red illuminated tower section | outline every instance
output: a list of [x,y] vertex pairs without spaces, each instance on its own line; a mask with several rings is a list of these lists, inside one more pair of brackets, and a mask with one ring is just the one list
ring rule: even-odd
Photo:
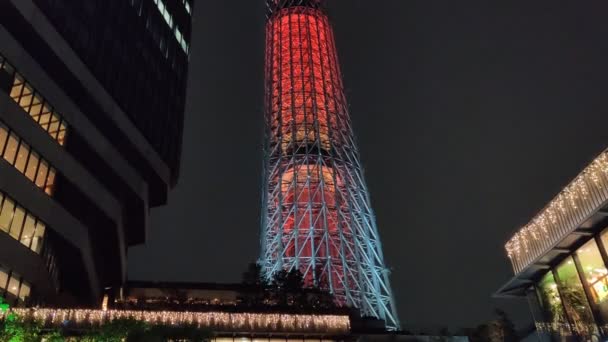
[[261,263],[266,276],[270,277],[279,270],[299,269],[304,275],[306,285],[323,287],[331,291],[339,305],[357,306],[364,314],[384,319],[389,329],[398,329],[399,325],[385,265],[380,241],[353,135],[331,26],[322,6],[321,0],[268,0],[268,18],[266,30],[266,124],[267,131],[263,209]]

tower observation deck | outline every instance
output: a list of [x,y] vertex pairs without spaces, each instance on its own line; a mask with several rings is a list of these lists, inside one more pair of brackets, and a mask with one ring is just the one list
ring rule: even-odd
[[389,271],[385,266],[380,239],[363,174],[348,111],[332,29],[321,0],[267,0],[265,91],[266,97],[266,110],[265,173],[263,195],[261,247],[260,262],[265,275],[270,278],[276,271],[298,269],[303,273],[306,286],[317,286],[330,290],[338,304],[357,307],[363,315],[385,319],[388,329],[399,330],[399,322],[389,281]]

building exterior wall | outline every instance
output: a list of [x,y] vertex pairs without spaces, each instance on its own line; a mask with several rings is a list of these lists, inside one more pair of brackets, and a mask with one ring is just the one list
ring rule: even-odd
[[192,0],[86,0],[80,1],[50,0],[7,0],[0,3],[0,294],[16,305],[61,303],[76,306],[98,305],[104,287],[121,285],[125,281],[127,248],[146,241],[149,208],[165,203],[169,189],[176,183],[179,169],[192,6]]

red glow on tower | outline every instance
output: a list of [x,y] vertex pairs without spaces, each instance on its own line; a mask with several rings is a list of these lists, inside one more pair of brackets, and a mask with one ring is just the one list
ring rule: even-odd
[[309,8],[293,7],[284,9],[274,15],[269,22],[267,36],[272,39],[270,47],[271,77],[272,108],[273,124],[281,127],[282,148],[286,149],[305,140],[312,141],[320,140],[321,144],[320,148],[328,149],[330,141],[329,131],[336,128],[338,106],[344,107],[344,103],[338,94],[342,93],[341,77],[336,58],[332,35],[327,17],[320,10]]
[[[268,36],[271,40],[269,52],[270,73],[272,129],[278,133],[273,137],[284,153],[291,155],[304,154],[329,154],[332,144],[338,143],[336,133],[339,108],[344,108],[341,80],[332,35],[327,17],[318,8],[290,7],[275,13],[268,23]],[[315,156],[302,164],[290,165],[281,173],[276,174],[274,182],[281,183],[282,197],[277,205],[282,205],[282,227],[285,247],[283,257],[297,257],[304,262],[308,259],[334,260],[333,273],[345,274],[340,259],[339,245],[328,243],[339,238],[338,225],[339,208],[336,191],[342,186],[339,174],[332,165],[321,163]],[[331,281],[335,288],[345,286],[340,277],[321,272],[324,264],[307,265],[300,266],[315,268],[308,272],[303,271],[306,285],[311,286],[316,285],[328,288]],[[342,232],[346,237],[351,234],[346,225]],[[326,234],[334,238],[330,239],[325,238]]]
[[261,266],[268,278],[281,269],[299,269],[304,276],[305,285],[329,289],[338,304],[359,307],[363,314],[383,318],[393,330],[399,326],[394,307],[378,234],[352,132],[331,25],[320,0],[266,0],[269,12],[266,30],[266,125],[267,129],[265,175],[263,198]]

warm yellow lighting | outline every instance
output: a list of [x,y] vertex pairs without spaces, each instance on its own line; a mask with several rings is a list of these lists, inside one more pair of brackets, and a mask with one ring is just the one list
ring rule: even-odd
[[608,151],[604,151],[567,186],[542,210],[526,225],[519,230],[505,245],[507,253],[513,264],[516,273],[521,271],[545,253],[570,232],[576,229],[608,199]]
[[[184,312],[154,311],[82,310],[33,308],[29,309],[22,308],[14,308],[10,311],[21,317],[31,318],[42,321],[49,326],[59,326],[67,322],[79,325],[99,325],[117,319],[124,319],[129,318],[154,324],[186,325],[194,325],[218,331],[272,332],[313,333],[311,332],[339,334],[348,333],[350,329],[350,321],[348,315],[306,315],[284,314],[243,313],[207,312]],[[0,319],[4,318],[1,313]]]

